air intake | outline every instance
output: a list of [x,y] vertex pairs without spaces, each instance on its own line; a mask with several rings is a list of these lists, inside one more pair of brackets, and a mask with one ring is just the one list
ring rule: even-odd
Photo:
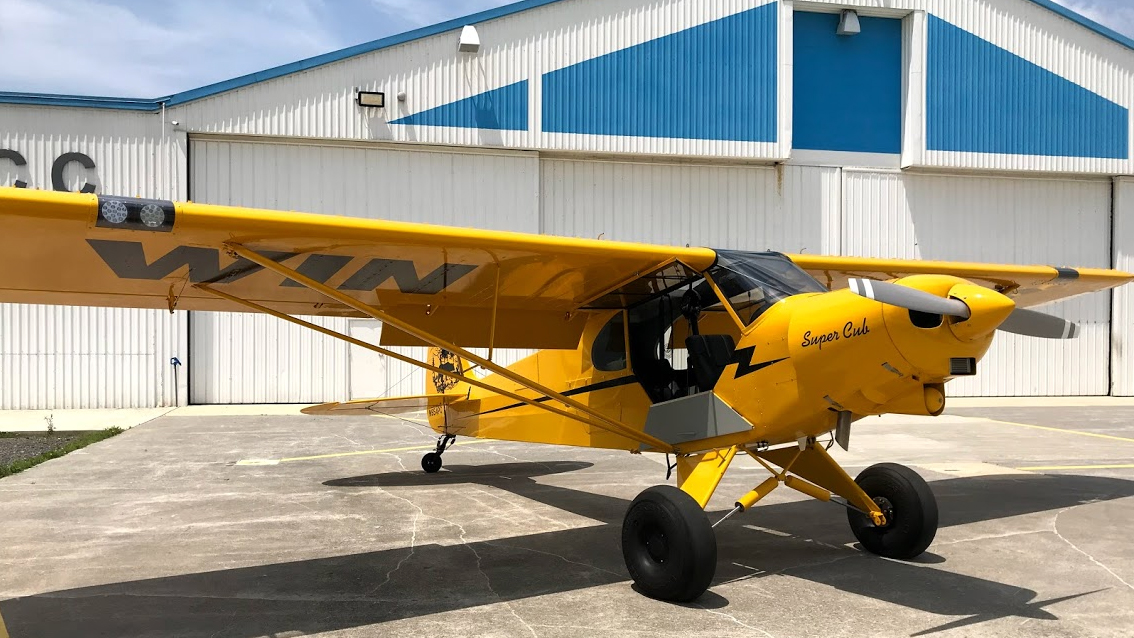
[[950,374],[953,376],[972,376],[976,374],[976,358],[950,358]]

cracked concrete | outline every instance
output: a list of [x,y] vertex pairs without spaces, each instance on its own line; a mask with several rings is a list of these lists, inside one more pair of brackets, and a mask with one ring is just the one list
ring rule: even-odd
[[[0,611],[13,638],[36,636],[494,636],[688,635],[693,636],[1131,636],[1134,628],[1134,470],[1014,471],[1023,465],[1129,465],[1134,443],[998,423],[990,418],[1134,438],[1134,407],[1094,409],[1049,406],[1036,410],[974,408],[936,420],[892,417],[866,420],[855,427],[851,453],[836,453],[852,474],[877,461],[909,463],[930,480],[941,510],[941,529],[929,551],[913,563],[880,559],[857,550],[842,509],[780,489],[759,506],[717,527],[719,560],[713,588],[693,605],[670,605],[644,598],[631,588],[619,548],[621,518],[630,500],[646,486],[664,482],[664,458],[601,451],[495,442],[451,448],[438,475],[422,474],[418,461],[433,435],[421,426],[390,418],[227,415],[165,416],[83,451],[0,481],[0,516],[5,523],[0,552]],[[754,461],[738,459],[709,506],[714,521],[764,476]],[[237,464],[251,458],[273,464]]]

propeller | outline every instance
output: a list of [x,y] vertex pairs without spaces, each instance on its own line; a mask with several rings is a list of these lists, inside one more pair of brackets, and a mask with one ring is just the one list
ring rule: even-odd
[[[888,282],[851,278],[849,282],[850,290],[858,295],[887,304],[919,312],[955,317],[966,321],[971,315],[971,311],[965,303],[957,299],[945,298],[917,289]],[[1016,308],[998,328],[1002,331],[1034,337],[1054,339],[1071,339],[1077,336],[1077,325],[1061,318],[1031,310]]]
[[1029,336],[1054,339],[1072,339],[1078,336],[1078,327],[1075,323],[1047,314],[1025,309],[1018,308],[1000,325],[999,329],[1008,332]]
[[861,296],[887,304],[925,313],[957,317],[963,320],[969,318],[971,314],[967,305],[960,300],[945,298],[917,289],[887,282],[852,278],[849,281],[851,291]]

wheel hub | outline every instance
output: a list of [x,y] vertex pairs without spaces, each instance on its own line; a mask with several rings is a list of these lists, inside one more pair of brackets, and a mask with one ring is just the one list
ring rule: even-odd
[[664,533],[659,529],[650,529],[644,535],[644,543],[649,555],[655,562],[662,563],[668,558],[668,542]]
[[879,526],[875,526],[879,529],[886,529],[892,526],[894,522],[894,511],[892,503],[885,497],[877,496],[872,499],[876,505],[880,508],[886,520],[886,524]]

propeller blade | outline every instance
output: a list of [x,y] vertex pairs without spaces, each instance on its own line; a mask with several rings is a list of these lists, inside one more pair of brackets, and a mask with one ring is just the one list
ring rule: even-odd
[[1076,324],[1054,316],[1039,312],[1025,309],[1016,309],[1011,314],[998,328],[1003,331],[1029,336],[1052,339],[1071,339],[1077,337],[1078,328]]
[[892,283],[865,279],[851,278],[849,282],[850,290],[856,294],[883,303],[924,313],[958,317],[962,319],[968,319],[971,313],[967,305],[960,300],[940,297],[924,291]]

